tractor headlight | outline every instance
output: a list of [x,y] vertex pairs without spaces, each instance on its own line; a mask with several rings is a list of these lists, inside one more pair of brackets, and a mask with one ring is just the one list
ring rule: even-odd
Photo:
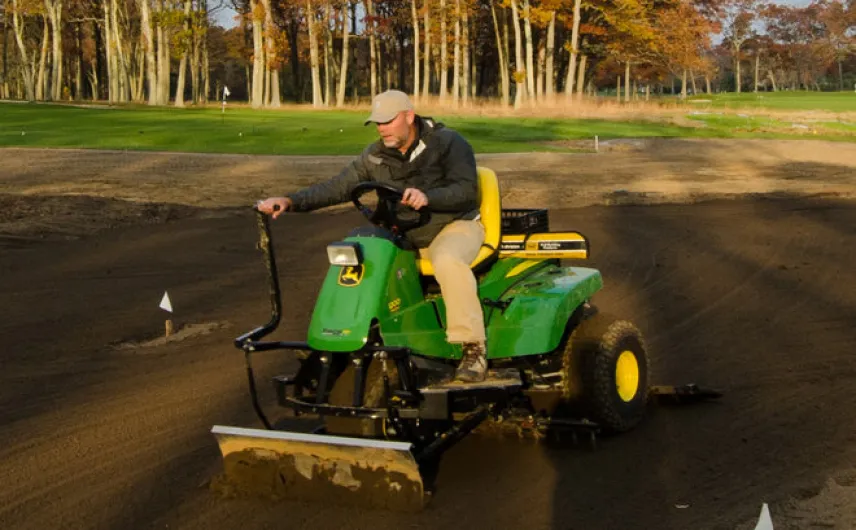
[[337,266],[347,266],[356,267],[362,263],[362,256],[361,247],[358,243],[346,242],[337,242],[328,245],[327,249],[329,264]]

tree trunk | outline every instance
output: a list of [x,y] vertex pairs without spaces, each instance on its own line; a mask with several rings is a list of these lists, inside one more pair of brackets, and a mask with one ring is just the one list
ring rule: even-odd
[[645,89],[645,101],[649,101],[650,95],[650,84],[646,84]]
[[735,68],[735,76],[736,92],[740,94],[742,89],[741,74],[741,62],[739,58],[740,49],[737,47],[735,55],[737,57],[735,60],[736,63]]
[[[580,16],[581,0],[575,0],[574,4],[570,55],[565,88],[566,99],[570,99],[574,86],[575,64],[578,52]],[[584,86],[583,81],[579,80],[577,82],[580,86]],[[582,90],[578,90],[579,95],[583,94]]]
[[[837,59],[838,66],[839,80],[839,91],[844,91],[843,72],[843,67],[842,63],[843,59],[840,55]],[[853,19],[856,20],[856,18]]]
[[[200,53],[202,29],[199,24],[202,12],[194,12],[194,19],[192,25],[192,36],[191,40],[192,46],[190,57],[191,98],[192,103],[195,105],[199,103],[199,99],[200,63]],[[200,5],[207,2],[199,2]]]
[[134,101],[140,103],[145,102],[145,92],[144,88],[145,84],[145,52],[141,44],[137,43],[135,56],[136,72],[135,94]]
[[333,105],[333,97],[332,93],[333,89],[334,66],[333,45],[333,29],[331,29],[331,25],[332,11],[330,1],[326,0],[325,5],[324,14],[326,35],[324,49],[324,105],[329,106]]
[[118,77],[115,56],[115,46],[113,42],[113,38],[111,10],[111,4],[110,0],[103,0],[104,22],[103,28],[104,36],[104,53],[107,70],[105,82],[107,86],[108,100],[111,103],[118,101]]
[[514,25],[515,43],[515,85],[516,91],[515,95],[514,108],[516,109],[520,107],[524,100],[526,95],[525,74],[521,69],[523,66],[523,52],[518,10],[517,7],[517,0],[511,0],[512,12],[512,21]]
[[770,79],[770,81],[773,85],[773,92],[778,92],[780,87],[776,86],[776,76],[774,75],[772,70],[767,70],[767,75]]
[[389,80],[387,76],[389,72],[388,70],[384,70],[384,39],[381,37],[375,39],[375,43],[377,48],[376,54],[377,52],[378,91],[382,93],[385,89],[384,86],[389,86]]
[[[347,81],[347,77],[349,62],[349,39],[350,33],[348,25],[348,18],[347,14],[348,4],[345,4],[342,9],[343,29],[343,46],[341,60],[341,65],[339,77],[339,83],[337,93],[336,106],[340,107],[344,106]],[[418,72],[418,65],[415,70]]]
[[83,41],[82,36],[82,21],[77,21],[75,25],[75,41],[77,53],[75,59],[75,100],[83,100],[83,64],[84,66],[82,45]]
[[417,0],[411,0],[411,21],[413,28],[413,40],[412,44],[413,50],[413,89],[412,91],[414,99],[418,101],[420,94],[420,57],[419,53],[420,37],[419,21],[417,5]]
[[130,100],[130,89],[129,62],[126,58],[122,42],[122,37],[119,32],[119,6],[116,0],[112,0],[112,21],[111,25],[116,52],[113,54],[116,58],[116,72],[119,77],[119,101],[125,102]]
[[759,90],[759,84],[760,78],[759,80],[760,64],[760,53],[756,51],[755,58],[754,81],[754,91],[756,94]]
[[431,53],[430,10],[430,0],[425,0],[424,7],[423,22],[425,35],[424,56],[423,61],[424,61],[422,93],[423,96],[430,94],[431,66]]
[[452,90],[454,107],[458,107],[460,99],[461,56],[461,34],[460,21],[461,17],[460,0],[455,0],[455,13],[454,36],[453,59],[453,86]]
[[209,56],[207,44],[209,23],[208,19],[207,2],[203,0],[200,4],[200,9],[202,13],[201,20],[204,30],[200,39],[201,43],[202,67],[201,65],[202,84],[200,96],[202,104],[208,102],[210,91],[210,81]]
[[500,74],[501,84],[501,95],[503,108],[509,105],[509,80],[508,63],[505,51],[500,34],[500,29],[497,20],[495,5],[494,1],[492,0],[490,2],[492,16],[495,32],[498,56],[498,69]]
[[474,85],[474,76],[472,72],[474,65],[471,65],[470,56],[470,48],[469,19],[468,15],[469,7],[465,2],[462,14],[462,47],[463,45],[462,56],[463,61],[462,72],[461,86],[463,102],[465,106],[469,103],[469,94],[471,83]]
[[48,21],[47,17],[43,17],[43,27],[42,40],[36,88],[36,99],[40,101],[44,101],[47,95],[45,90],[46,82],[45,69],[48,51],[49,34]]
[[[251,107],[257,109],[264,106],[264,90],[265,66],[263,28],[264,9],[260,5],[259,0],[251,0],[250,5],[250,9],[253,39],[253,55],[252,88],[250,99]],[[312,11],[309,7],[307,11],[307,16],[310,26],[310,42],[312,39]]]
[[441,23],[440,36],[440,79],[439,98],[440,102],[445,101],[448,89],[448,75],[447,52],[446,19],[446,4],[445,0],[440,0],[440,19]]
[[627,60],[625,67],[625,79],[624,77],[625,85],[624,91],[625,93],[625,100],[624,98],[625,103],[630,103],[631,99],[630,87],[631,67],[631,61]]
[[92,96],[92,100],[95,101],[98,99],[100,90],[99,87],[99,81],[98,68],[94,67],[96,65],[90,65],[93,66],[90,70],[89,74],[88,79],[90,85],[90,89]]
[[21,57],[20,69],[24,84],[27,99],[31,101],[35,100],[35,92],[33,83],[34,77],[33,65],[30,58],[28,51],[23,42],[23,33],[24,29],[20,19],[20,17],[17,0],[12,0],[12,5],[13,25],[16,42],[18,46]]
[[62,45],[62,0],[44,0],[44,4],[51,23],[52,55],[51,87],[52,91],[51,97],[54,101],[58,101],[62,99],[62,89],[63,85],[62,78],[63,54]]
[[184,93],[186,77],[187,64],[190,28],[190,18],[191,0],[184,0],[184,33],[182,39],[182,51],[179,66],[178,77],[175,96],[175,107],[184,107]]
[[712,93],[711,88],[710,78],[708,74],[705,74],[706,92],[706,94],[710,95]]
[[106,53],[103,40],[105,36],[98,26],[98,19],[92,21],[92,32],[94,36],[95,44],[95,52],[91,63],[94,74],[90,78],[90,82],[94,88],[93,97],[93,101],[99,100],[103,98],[101,91],[101,85],[100,80],[105,79],[106,74],[105,67],[105,59]]
[[698,93],[697,89],[696,80],[696,76],[693,70],[691,69],[690,68],[689,73],[690,79],[693,92],[693,95],[696,95]]
[[534,68],[534,52],[531,25],[531,8],[529,0],[524,0],[524,11],[523,15],[524,21],[524,30],[526,46],[526,77],[528,93],[530,97],[530,103],[534,103],[537,97],[535,89],[534,77],[535,73]]
[[681,99],[685,100],[687,96],[687,69],[685,68],[682,73],[682,82],[681,95]]
[[551,19],[548,28],[546,47],[546,61],[545,84],[546,96],[549,102],[553,100],[555,91],[554,66],[555,42],[555,31],[556,13],[554,10],[551,14]]
[[[310,62],[312,86],[312,101],[313,107],[317,108],[322,106],[322,99],[320,77],[320,66],[319,62],[317,32],[315,15],[311,0],[306,0],[307,11],[306,16],[308,22],[309,30]],[[371,6],[371,0],[367,0],[368,5]]]
[[535,87],[535,91],[539,99],[543,99],[545,94],[544,79],[546,65],[545,67],[546,56],[545,39],[541,39],[539,40],[536,64]]
[[141,16],[141,26],[143,41],[145,48],[146,70],[146,75],[148,83],[148,105],[156,105],[158,102],[157,93],[158,79],[155,58],[154,40],[151,23],[149,4],[149,0],[139,0]]
[[585,81],[585,75],[587,59],[587,55],[581,55],[580,58],[579,66],[576,83],[577,83],[577,98],[581,100],[584,93]]
[[373,18],[373,4],[372,0],[366,0],[366,12],[369,18],[369,19],[366,23],[367,30],[369,34],[370,70],[370,94],[373,98],[377,93],[377,62],[376,39],[374,31],[375,24]]
[[[468,83],[470,88],[470,96],[474,101],[478,94],[478,89],[479,81],[483,75],[485,62],[483,56],[479,66],[481,68],[477,68],[476,53],[474,46],[473,46],[468,43],[467,48],[469,53],[468,54],[470,65],[470,75],[468,79]],[[469,100],[465,100],[465,103],[469,104]],[[467,34],[469,38],[469,30]]]
[[[171,36],[169,27],[164,27],[164,24],[158,24],[158,50],[159,54],[158,61],[159,72],[158,75],[159,87],[158,91],[159,97],[159,105],[165,106],[169,104],[170,92],[170,84],[171,80],[170,75],[171,68],[170,41]],[[164,13],[167,5],[164,1],[160,1],[160,12]]]
[[406,84],[407,65],[406,54],[406,38],[403,33],[399,33],[397,38],[398,50],[398,60],[396,66],[396,70],[398,77],[398,86],[403,91],[404,91]]
[[[0,99],[9,99],[8,78],[8,11],[4,12],[3,25],[3,65],[2,80],[0,80]],[[78,36],[79,34],[79,22],[78,24]]]
[[265,12],[265,19],[264,23],[265,33],[265,66],[268,74],[267,95],[265,99],[268,105],[273,108],[279,108],[281,104],[280,99],[279,73],[279,62],[276,53],[274,37],[275,38],[276,27],[273,21],[273,12],[270,0],[263,0],[263,5]]
[[621,102],[621,76],[617,76],[616,87],[617,91],[616,95],[617,103],[620,104]]

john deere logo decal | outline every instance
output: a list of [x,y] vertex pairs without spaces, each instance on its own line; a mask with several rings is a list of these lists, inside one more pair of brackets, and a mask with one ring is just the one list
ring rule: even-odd
[[339,273],[338,282],[340,286],[353,287],[359,285],[363,279],[364,271],[364,267],[361,265],[352,267],[352,266],[343,267]]

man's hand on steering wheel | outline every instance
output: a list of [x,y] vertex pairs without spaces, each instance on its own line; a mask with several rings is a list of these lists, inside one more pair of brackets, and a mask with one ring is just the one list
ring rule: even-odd
[[[431,213],[428,207],[428,201],[423,191],[413,188],[408,188],[403,191],[389,184],[375,181],[364,181],[357,185],[351,192],[351,199],[358,210],[372,223],[402,234],[412,229],[424,226],[430,222]],[[376,192],[379,200],[377,208],[373,211],[361,203],[360,196],[371,191]],[[417,219],[402,218],[397,215],[397,204],[404,204],[415,210],[419,210]]]
[[419,210],[423,207],[428,205],[428,199],[425,193],[416,188],[406,188],[404,191],[401,202],[403,204],[409,206],[415,210]]

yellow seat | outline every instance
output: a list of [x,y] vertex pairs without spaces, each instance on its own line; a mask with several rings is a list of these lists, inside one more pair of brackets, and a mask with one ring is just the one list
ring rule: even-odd
[[[471,264],[471,268],[475,268],[486,261],[495,257],[499,249],[501,238],[501,200],[498,180],[496,174],[490,169],[478,166],[477,170],[479,185],[480,219],[485,229],[485,240],[479,253]],[[422,275],[429,276],[434,276],[433,266],[428,258],[417,258],[417,264]]]

